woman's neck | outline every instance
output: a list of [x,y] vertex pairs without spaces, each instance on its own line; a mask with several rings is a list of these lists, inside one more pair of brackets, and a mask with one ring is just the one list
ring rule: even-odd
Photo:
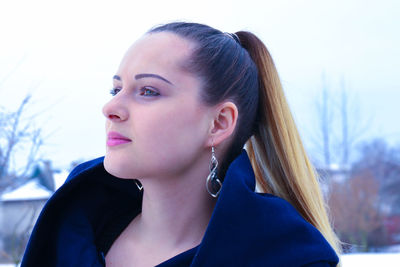
[[135,225],[135,236],[143,242],[171,248],[188,247],[194,247],[200,243],[207,227],[216,202],[207,192],[205,184],[208,172],[203,163],[201,167],[197,166],[193,166],[186,172],[179,177],[162,177],[145,179],[141,179],[144,190],[142,208],[142,213],[138,215],[132,223]]

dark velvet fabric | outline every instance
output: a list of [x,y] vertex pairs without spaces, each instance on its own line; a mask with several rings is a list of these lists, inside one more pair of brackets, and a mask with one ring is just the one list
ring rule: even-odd
[[[222,189],[203,239],[199,245],[172,258],[158,265],[160,267],[195,266],[336,266],[338,257],[319,231],[305,221],[287,201],[269,194],[254,193],[255,180],[251,165],[245,149],[241,154],[230,166],[226,174]],[[138,190],[133,180],[119,179],[107,173],[103,166],[103,157],[80,165],[73,170],[64,185],[48,200],[37,221],[31,236],[22,261],[22,267],[41,266],[104,266],[104,257],[114,241],[134,217],[141,212],[142,193]]]

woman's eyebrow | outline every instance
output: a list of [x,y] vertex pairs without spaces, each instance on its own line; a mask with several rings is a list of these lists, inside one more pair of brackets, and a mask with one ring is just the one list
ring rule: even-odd
[[169,84],[173,85],[174,84],[161,76],[156,74],[144,73],[143,74],[139,74],[135,75],[135,79],[137,80],[143,78],[151,77],[152,78],[156,78],[161,80]]

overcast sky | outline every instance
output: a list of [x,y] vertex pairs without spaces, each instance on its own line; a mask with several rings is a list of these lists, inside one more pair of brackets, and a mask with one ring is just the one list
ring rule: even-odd
[[365,138],[382,137],[394,144],[400,143],[399,103],[400,95],[400,1],[394,0],[341,0],[331,1],[313,0],[297,1],[293,0],[265,1],[209,1],[74,1],[15,0],[0,2],[0,105],[10,109],[15,108],[28,92],[34,94],[30,112],[40,112],[37,122],[47,136],[43,153],[44,157],[53,160],[55,166],[66,167],[74,160],[84,160],[103,155],[105,150],[104,119],[100,109],[110,97],[111,80],[126,49],[145,32],[154,25],[176,20],[182,20],[205,23],[227,32],[242,30],[253,31],[265,42],[274,59],[281,77],[285,91],[302,134],[306,140],[307,146],[312,147],[313,128],[316,124],[315,98],[322,85],[321,77],[324,72],[327,85],[333,94],[339,94],[342,79],[360,107],[357,122],[366,121],[369,125]]

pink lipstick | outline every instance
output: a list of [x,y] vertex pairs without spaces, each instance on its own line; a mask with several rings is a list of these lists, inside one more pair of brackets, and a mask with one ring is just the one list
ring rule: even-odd
[[115,146],[131,142],[132,140],[122,135],[117,132],[112,132],[114,131],[110,132],[109,132],[107,136],[107,146]]

